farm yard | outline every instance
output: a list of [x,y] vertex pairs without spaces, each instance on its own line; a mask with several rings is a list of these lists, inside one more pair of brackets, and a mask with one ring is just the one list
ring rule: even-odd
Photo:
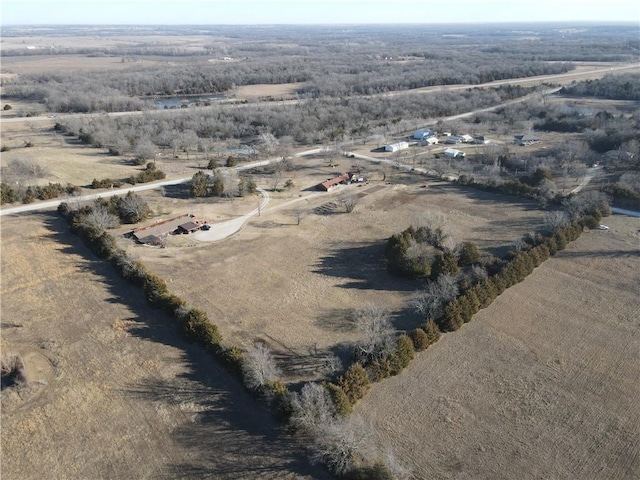
[[402,375],[375,386],[356,410],[376,445],[391,449],[397,457],[405,460],[417,478],[501,479],[532,478],[635,479],[640,475],[640,415],[637,408],[640,386],[637,381],[640,349],[637,287],[640,282],[639,231],[640,219],[614,215],[607,219],[611,231],[583,234],[575,243],[542,266],[520,284],[509,289],[461,330],[446,336],[420,355]]
[[[368,302],[380,303],[391,309],[398,329],[414,328],[422,319],[408,309],[407,304],[418,285],[389,275],[384,266],[384,244],[389,235],[434,216],[444,216],[453,239],[475,241],[484,253],[502,254],[523,234],[541,229],[544,214],[531,203],[497,195],[453,187],[443,182],[429,182],[428,188],[410,184],[409,174],[393,174],[394,185],[378,180],[361,187],[354,185],[339,187],[336,192],[278,199],[276,196],[259,217],[255,216],[237,235],[222,243],[204,244],[188,240],[188,247],[174,246],[159,250],[123,242],[129,253],[139,258],[155,273],[167,281],[176,294],[205,310],[218,326],[224,338],[245,347],[260,339],[282,357],[283,367],[292,373],[291,381],[309,380],[320,374],[323,358],[332,352],[341,353],[340,347],[355,340],[357,336],[350,317],[352,310]],[[296,184],[314,185],[318,168],[313,160],[304,160],[308,167],[295,170]],[[327,211],[322,208],[349,193],[360,197],[354,211],[348,214],[336,204]]]

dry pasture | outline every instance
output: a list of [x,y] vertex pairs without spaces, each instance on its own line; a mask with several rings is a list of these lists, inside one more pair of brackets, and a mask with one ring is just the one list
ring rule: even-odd
[[[9,147],[8,151],[2,153],[1,164],[5,169],[14,161],[18,161],[37,164],[47,170],[50,174],[43,178],[17,176],[9,169],[4,172],[5,179],[10,179],[35,184],[35,183],[50,182],[83,186],[91,183],[94,178],[125,178],[136,173],[140,167],[133,167],[127,157],[109,155],[105,149],[99,149],[80,144],[76,139],[59,134],[53,131],[53,119],[49,122],[28,123],[30,122],[2,123],[2,145]],[[31,143],[32,147],[24,148],[27,142]]]
[[[541,226],[543,213],[530,203],[433,182],[425,189],[422,184],[404,185],[401,173],[397,185],[376,181],[361,187],[354,185],[342,187],[331,193],[277,193],[259,217],[255,217],[235,236],[214,244],[191,242],[158,250],[123,242],[130,254],[139,258],[153,271],[168,282],[170,289],[189,303],[205,310],[229,343],[245,347],[257,339],[265,341],[281,356],[290,381],[313,378],[319,375],[323,356],[329,352],[342,352],[341,345],[358,339],[350,318],[352,310],[368,302],[376,302],[390,309],[398,328],[414,327],[422,320],[408,309],[408,301],[418,284],[387,275],[384,265],[384,243],[389,236],[419,221],[429,212],[444,215],[453,237],[458,240],[473,240],[487,253],[503,253],[516,238]],[[309,168],[296,172],[296,184],[300,187],[313,186],[317,181],[313,160],[307,160]],[[334,204],[346,192],[360,197],[354,212],[347,214]],[[298,226],[296,211],[299,207],[302,218]]]
[[370,441],[391,451],[413,471],[415,478],[498,479],[526,478],[583,479],[634,479],[640,477],[640,386],[638,379],[640,360],[639,316],[640,254],[640,219],[617,215],[604,220],[612,230],[589,232],[544,264],[519,285],[512,287],[459,331],[444,336],[440,342],[421,353],[401,375],[376,385],[355,410],[368,426]]
[[183,342],[172,320],[149,308],[143,297],[138,297],[105,262],[96,261],[79,239],[68,233],[66,223],[54,214],[2,217],[1,268],[2,321],[1,352],[23,355],[32,387],[17,390],[12,387],[2,391],[2,478],[28,479],[131,478],[265,478],[324,478],[309,467],[302,450],[283,434],[269,414],[246,393],[241,385],[205,353]]

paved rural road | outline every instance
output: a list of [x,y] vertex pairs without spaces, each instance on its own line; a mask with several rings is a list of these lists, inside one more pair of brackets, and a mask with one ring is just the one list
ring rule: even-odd
[[[100,198],[106,198],[118,195],[125,195],[130,191],[136,192],[155,189],[164,186],[181,184],[190,181],[192,177],[184,177],[176,179],[166,180],[138,185],[125,188],[114,189],[98,193],[60,199],[7,208],[0,209],[0,216],[25,213],[35,211],[52,209],[57,208],[59,204],[63,202],[74,203],[91,201]],[[236,167],[236,171],[245,171],[279,161],[279,157]],[[316,148],[294,154],[293,157],[298,158],[322,152],[323,148]]]

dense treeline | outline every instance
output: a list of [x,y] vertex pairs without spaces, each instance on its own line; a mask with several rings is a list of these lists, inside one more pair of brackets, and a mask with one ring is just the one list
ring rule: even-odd
[[66,219],[72,232],[81,237],[89,248],[99,257],[110,262],[127,282],[142,289],[148,302],[152,307],[160,309],[177,321],[186,339],[202,346],[222,361],[232,372],[241,373],[242,352],[238,349],[226,347],[222,342],[222,338],[216,327],[201,310],[186,307],[186,302],[169,291],[166,282],[148,270],[140,261],[132,259],[125,251],[117,246],[114,237],[105,230],[117,226],[117,217],[110,212],[108,206],[103,203],[99,203],[75,209],[63,201],[58,208],[58,213]]
[[629,100],[640,101],[640,73],[626,73],[617,75],[608,75],[601,79],[582,81],[563,88],[560,92],[567,95],[582,96],[587,96],[618,100]]
[[366,136],[374,131],[393,132],[415,128],[426,118],[450,115],[488,106],[531,93],[535,89],[509,86],[489,89],[472,89],[460,92],[444,92],[432,95],[410,94],[389,98],[308,99],[293,105],[265,106],[215,106],[202,110],[182,110],[138,116],[117,117],[67,118],[60,120],[56,127],[59,131],[78,136],[85,142],[94,146],[109,149],[118,154],[135,153],[138,148],[150,142],[158,147],[206,152],[210,140],[224,140],[236,139],[243,142],[256,140],[261,134],[270,133],[278,138],[289,137],[301,144],[309,144],[343,140],[352,136]]
[[0,204],[19,202],[26,203],[31,203],[37,200],[50,200],[65,195],[76,195],[80,192],[80,188],[70,185],[65,186],[58,183],[49,183],[43,186],[38,185],[25,187],[12,185],[3,181],[0,185]]
[[62,112],[121,111],[152,108],[137,97],[167,95],[212,94],[228,91],[237,85],[299,83],[298,94],[319,97],[329,96],[338,97],[383,93],[429,86],[457,84],[475,84],[508,78],[560,73],[570,70],[572,65],[561,63],[529,62],[514,65],[499,58],[490,59],[467,54],[461,55],[444,61],[421,60],[404,63],[364,59],[360,56],[320,58],[279,58],[266,62],[259,60],[242,62],[153,67],[137,67],[118,71],[85,73],[81,76],[59,73],[21,75],[5,88],[5,97],[41,102],[49,111]]

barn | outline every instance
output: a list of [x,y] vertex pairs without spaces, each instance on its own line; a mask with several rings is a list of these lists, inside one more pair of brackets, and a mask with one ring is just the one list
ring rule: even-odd
[[429,129],[419,129],[414,133],[413,138],[419,140],[424,140],[428,138],[433,137],[437,134],[433,131]]

